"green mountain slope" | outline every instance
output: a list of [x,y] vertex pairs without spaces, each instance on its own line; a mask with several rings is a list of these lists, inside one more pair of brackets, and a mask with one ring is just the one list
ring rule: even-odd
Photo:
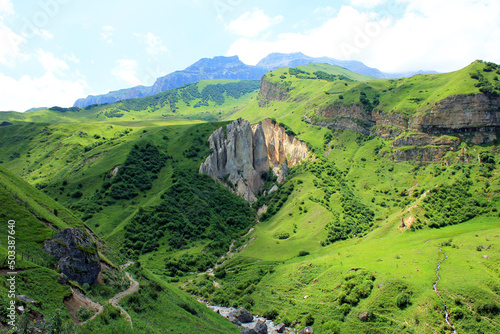
[[[108,305],[97,318],[83,326],[76,326],[72,324],[70,313],[63,303],[70,299],[76,283],[62,284],[58,282],[59,273],[55,270],[53,258],[42,250],[42,243],[54,235],[54,229],[64,229],[70,227],[85,228],[84,224],[68,210],[41,192],[0,166],[0,218],[4,223],[4,227],[0,231],[0,253],[3,263],[0,275],[0,288],[2,304],[0,314],[2,325],[7,327],[8,285],[6,279],[11,276],[5,268],[7,255],[8,235],[7,221],[15,220],[15,231],[17,259],[16,264],[16,295],[25,295],[37,301],[34,305],[23,303],[30,311],[29,318],[18,316],[21,326],[27,325],[33,328],[41,328],[64,332],[92,333],[97,331],[101,333],[132,332],[130,325],[125,318],[120,316],[119,310]],[[140,291],[128,297],[121,303],[131,315],[135,330],[139,332],[164,333],[165,328],[179,333],[229,333],[236,332],[234,326],[181,291],[159,280],[147,270],[134,266],[131,271],[141,284]],[[124,282],[117,284],[106,277],[116,277],[118,273],[108,268],[101,277],[108,285],[101,284],[86,288],[86,294],[96,301],[104,305],[106,300],[127,286]],[[120,257],[102,244],[101,258],[109,266],[114,266],[104,256]],[[34,319],[40,320],[43,316],[47,324],[35,323]],[[17,300],[17,306],[22,305],[21,301]]]
[[[130,296],[124,304],[138,330],[157,332],[164,318],[187,332],[196,326],[202,332],[230,332],[236,329],[198,305],[184,304],[186,297],[167,283],[221,305],[242,306],[299,329],[311,324],[317,333],[373,332],[378,333],[431,333],[452,331],[444,320],[445,303],[451,315],[450,322],[458,332],[477,333],[497,331],[500,323],[499,234],[500,153],[497,140],[480,146],[454,132],[437,138],[442,141],[458,143],[431,164],[395,158],[394,151],[412,151],[418,144],[396,147],[394,143],[415,135],[408,127],[390,136],[377,136],[375,123],[382,118],[405,121],[424,113],[452,95],[484,94],[493,102],[498,93],[497,65],[477,61],[461,71],[439,75],[427,75],[398,80],[373,80],[334,66],[319,64],[273,70],[263,78],[259,96],[252,87],[238,99],[229,96],[227,82],[203,82],[153,97],[75,111],[37,111],[23,119],[1,118],[13,124],[0,127],[0,160],[5,167],[18,174],[70,210],[124,256],[137,262],[130,270],[144,287],[136,297]],[[205,176],[198,175],[198,168],[210,151],[206,140],[213,131],[227,122],[211,123],[204,121],[241,117],[254,123],[271,116],[307,143],[312,154],[307,162],[292,168],[286,182],[251,206]],[[111,330],[104,317],[87,330]],[[255,224],[255,214],[266,204],[269,209]],[[439,297],[433,289],[439,261]],[[332,123],[341,124],[334,130],[327,127]],[[92,296],[104,292],[97,287]]]
[[26,113],[0,112],[0,121],[9,121],[44,122],[48,123],[55,122],[126,122],[144,120],[153,120],[172,121],[188,119],[194,120],[215,121],[234,112],[236,107],[245,102],[255,95],[259,87],[259,80],[209,80],[186,85],[151,96],[142,98],[126,100],[109,104],[93,105],[82,108],[73,107],[69,108],[54,107],[47,110],[37,111]]
[[[487,165],[477,162],[457,163],[447,167],[432,165],[420,168],[411,163],[396,163],[376,155],[374,151],[385,145],[383,140],[346,132],[332,139],[333,147],[324,162],[311,162],[297,169],[283,187],[294,184],[294,190],[279,212],[256,226],[255,232],[247,237],[248,246],[218,269],[219,275],[214,278],[207,276],[185,278],[195,280],[185,288],[221,304],[246,306],[259,314],[272,314],[277,320],[303,327],[313,320],[313,328],[320,333],[368,332],[387,333],[430,333],[445,329],[443,304],[447,304],[452,315],[452,322],[459,332],[494,332],[498,327],[499,313],[495,311],[500,303],[498,268],[500,259],[498,254],[500,227],[498,192],[500,180],[496,174],[499,164]],[[445,258],[445,253],[449,258],[441,264],[439,289],[443,301],[433,291],[438,262]],[[365,227],[363,206],[374,212],[373,225]],[[343,232],[356,230],[344,240],[333,227],[337,221]],[[369,322],[361,322],[358,317],[364,310],[371,315]],[[495,146],[475,149],[490,153],[498,151]],[[342,198],[348,190],[357,204]],[[328,169],[321,175],[316,172],[318,163]],[[215,280],[220,288],[208,288],[207,281]],[[317,147],[317,157],[324,156],[326,150]],[[436,230],[434,222],[450,224]],[[340,172],[338,177],[330,178],[333,174],[336,167]],[[339,181],[343,183],[341,189],[334,186]],[[500,158],[495,152],[495,162]],[[484,311],[491,306],[493,311]]]

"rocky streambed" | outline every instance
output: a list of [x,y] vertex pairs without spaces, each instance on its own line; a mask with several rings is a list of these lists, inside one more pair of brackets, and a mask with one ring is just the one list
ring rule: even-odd
[[234,324],[242,327],[242,334],[276,334],[280,333],[291,334],[312,334],[314,333],[311,327],[307,327],[299,332],[294,329],[287,327],[282,323],[276,324],[272,321],[258,315],[253,315],[247,310],[243,308],[237,309],[233,307],[227,307],[212,305],[205,300],[199,300],[215,312],[225,317]]

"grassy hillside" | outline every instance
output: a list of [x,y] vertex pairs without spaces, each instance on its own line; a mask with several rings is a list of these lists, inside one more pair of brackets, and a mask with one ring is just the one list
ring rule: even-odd
[[[360,77],[348,72],[341,74],[325,64],[324,73],[336,73],[338,77],[332,78],[324,75],[319,77],[315,74],[320,65],[312,64],[294,69],[282,68],[266,74],[265,79],[286,94],[284,99],[267,101],[261,97],[253,100],[237,112],[227,118],[234,119],[240,117],[255,122],[264,118],[271,113],[275,118],[291,126],[296,133],[309,132],[301,117],[305,115],[318,122],[324,121],[318,112],[330,108],[338,109],[344,106],[360,105],[368,114],[379,112],[390,114],[396,113],[407,119],[417,113],[426,111],[439,101],[453,95],[482,93],[494,97],[500,95],[500,84],[498,80],[500,69],[496,64],[477,61],[465,68],[451,73],[426,75],[417,75],[409,78],[397,79],[384,79],[372,80],[368,77]],[[307,142],[315,138],[303,137]]]
[[[500,327],[499,237],[500,152],[497,142],[482,146],[462,143],[458,150],[448,152],[441,164],[420,166],[413,162],[393,162],[390,141],[349,131],[335,131],[303,122],[303,115],[322,121],[317,112],[329,107],[359,105],[371,112],[400,113],[404,118],[425,110],[438,101],[453,94],[498,94],[497,65],[477,61],[461,71],[396,80],[373,80],[334,66],[318,64],[269,71],[265,79],[283,92],[284,99],[267,101],[257,95],[252,82],[202,82],[150,97],[80,110],[34,111],[16,120],[8,112],[0,120],[12,123],[0,127],[0,161],[10,172],[5,171],[7,188],[0,188],[7,205],[31,214],[6,189],[42,197],[35,208],[61,226],[85,223],[123,255],[138,262],[131,271],[141,284],[140,292],[125,299],[123,305],[130,314],[137,332],[158,332],[168,322],[174,331],[224,333],[235,329],[166,283],[170,283],[222,305],[242,306],[299,329],[311,324],[317,333],[424,333],[451,332],[444,320],[444,303],[448,306],[456,332],[493,333]],[[205,176],[197,175],[200,164],[210,152],[207,142],[210,133],[227,122],[205,122],[220,119],[229,120],[239,117],[255,122],[272,116],[307,143],[312,153],[308,161],[293,168],[286,182],[275,192],[251,206]],[[97,321],[82,328],[88,332],[129,331],[128,323],[109,306]],[[30,192],[20,180],[13,182],[13,171],[54,199],[49,201],[41,192]],[[30,241],[35,246],[51,232],[42,225]],[[107,288],[93,287],[88,293],[104,303]],[[255,213],[265,204],[269,208],[252,231],[246,233],[255,222]],[[440,260],[439,297],[432,288]],[[234,257],[222,257],[230,249],[241,249]],[[63,289],[56,294],[61,297],[68,291]],[[219,267],[204,273],[217,262]]]
[[[0,320],[0,329],[7,327],[8,286],[6,265],[8,228],[7,221],[16,220],[15,230],[17,258],[16,269],[16,294],[25,295],[37,301],[35,305],[24,304],[30,316],[17,316],[21,328],[25,326],[59,332],[98,333],[132,333],[130,325],[117,309],[108,305],[97,318],[83,326],[77,326],[73,324],[68,310],[63,303],[73,295],[69,287],[77,288],[76,282],[69,285],[59,283],[57,279],[60,275],[55,268],[55,259],[41,249],[43,242],[54,235],[54,229],[64,229],[70,227],[85,228],[84,224],[68,210],[0,165],[0,218],[4,223],[4,228],[0,229],[0,253],[3,265],[0,269],[0,293],[1,297]],[[136,266],[131,270],[141,283],[140,289],[122,302],[126,309],[130,311],[136,332],[163,333],[165,329],[178,333],[230,333],[237,332],[235,327],[221,317],[179,290],[159,280],[148,271]],[[127,287],[127,281],[117,281],[118,272],[108,269],[103,271],[100,284],[86,288],[86,294],[95,301],[106,306],[107,299]],[[104,257],[119,258],[103,245],[101,255],[107,265],[113,265]],[[42,316],[46,320],[45,325],[39,322]],[[18,299],[17,304],[22,305]]]
[[[447,331],[444,321],[444,303],[450,308],[453,324],[459,332],[475,333],[492,332],[499,328],[500,282],[497,269],[500,262],[498,254],[500,227],[498,194],[499,189],[498,164],[458,163],[447,167],[437,166],[417,167],[411,163],[394,163],[374,153],[385,145],[383,140],[348,132],[338,133],[332,140],[333,148],[321,165],[337,167],[341,174],[337,179],[343,182],[342,188],[337,188],[335,180],[316,173],[318,161],[298,168],[284,186],[295,184],[294,189],[280,211],[256,226],[255,232],[247,237],[249,244],[243,251],[225,263],[215,276],[188,277],[195,280],[186,286],[187,291],[211,298],[218,304],[243,305],[260,314],[268,314],[280,321],[302,327],[309,323],[320,333],[372,332],[377,333],[429,333]],[[350,190],[355,199],[374,213],[373,225],[363,228],[361,217],[352,213],[352,207],[346,207],[342,196],[346,189]],[[348,235],[346,240],[335,240],[329,245],[333,222],[339,221],[343,231],[361,227],[356,234]],[[439,289],[444,302],[432,291],[437,263],[445,258],[445,253],[449,258],[441,265]],[[454,197],[458,189],[472,200],[466,214],[460,211],[465,205]],[[496,146],[476,148],[493,155],[496,162],[500,158]],[[357,317],[364,311],[371,315],[368,322],[361,322]],[[471,181],[466,188],[453,188],[465,180]],[[435,222],[449,222],[446,227],[436,228]],[[325,151],[318,147],[317,156],[324,156]],[[214,279],[220,288],[213,288]]]
[[43,122],[49,123],[58,122],[117,122],[147,120],[175,121],[188,119],[202,121],[215,121],[234,112],[238,107],[256,95],[259,87],[259,80],[209,80],[186,85],[151,96],[135,99],[131,99],[109,104],[93,105],[82,108],[73,107],[69,108],[54,107],[46,110],[36,111],[28,113],[0,112],[0,122],[8,121]]

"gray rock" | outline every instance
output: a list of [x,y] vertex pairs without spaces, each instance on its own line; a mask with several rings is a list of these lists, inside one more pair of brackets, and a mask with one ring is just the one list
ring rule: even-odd
[[241,334],[257,334],[253,329],[245,328],[247,329],[243,329],[241,332]]
[[227,318],[230,322],[237,326],[241,326],[241,322],[236,318],[232,315],[229,315]]
[[57,279],[60,284],[67,284],[69,282],[69,278],[63,273],[61,273],[59,277]]
[[283,182],[288,172],[288,167],[292,166],[307,158],[309,152],[305,143],[298,140],[293,136],[286,133],[285,129],[270,120],[265,120],[253,126],[247,121],[240,118],[227,126],[225,134],[223,128],[216,129],[209,138],[209,143],[212,153],[200,166],[199,172],[208,175],[212,178],[220,181],[235,193],[248,201],[253,202],[257,201],[256,194],[260,192],[264,185],[262,174],[269,171],[271,165],[276,171],[280,170],[279,181]]
[[312,328],[313,327],[307,326],[309,327],[306,327],[300,331],[299,330],[299,334],[314,334],[314,332]]
[[256,334],[266,334],[268,333],[268,329],[266,323],[263,321],[259,320],[256,324],[253,329]]
[[253,316],[249,311],[242,307],[240,307],[240,308],[234,311],[229,315],[232,316],[242,323],[248,323],[252,321],[253,320]]
[[16,295],[16,298],[28,304],[37,304],[37,301],[34,300],[24,295]]
[[90,236],[85,232],[78,228],[70,228],[59,232],[52,240],[45,242],[43,247],[45,251],[52,255],[57,259],[63,274],[67,276],[70,280],[75,280],[81,285],[86,283],[91,284],[95,283],[100,270],[100,259],[98,254],[96,245],[92,241]]
[[286,327],[284,323],[281,323],[276,326],[276,330],[278,333],[282,333],[284,332]]

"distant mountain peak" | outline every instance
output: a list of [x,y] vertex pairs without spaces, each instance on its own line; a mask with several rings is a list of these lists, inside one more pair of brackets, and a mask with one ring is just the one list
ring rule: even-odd
[[267,71],[276,69],[282,67],[295,67],[312,63],[324,63],[342,67],[356,73],[373,76],[377,78],[396,78],[413,76],[415,74],[437,73],[435,72],[426,72],[422,71],[405,73],[384,73],[377,69],[369,67],[358,61],[350,61],[342,60],[326,57],[321,57],[317,58],[306,55],[302,52],[286,53],[280,53],[276,52],[270,54],[264,58],[255,66],[248,65],[242,62],[238,56],[218,56],[211,58],[203,58],[194,63],[183,70],[173,72],[157,79],[153,86],[149,87],[140,86],[131,88],[123,89],[106,94],[94,96],[90,95],[86,98],[77,100],[74,105],[76,107],[84,107],[94,104],[113,103],[121,100],[149,96],[187,84],[202,80],[225,79],[245,80],[248,79],[260,79]]

